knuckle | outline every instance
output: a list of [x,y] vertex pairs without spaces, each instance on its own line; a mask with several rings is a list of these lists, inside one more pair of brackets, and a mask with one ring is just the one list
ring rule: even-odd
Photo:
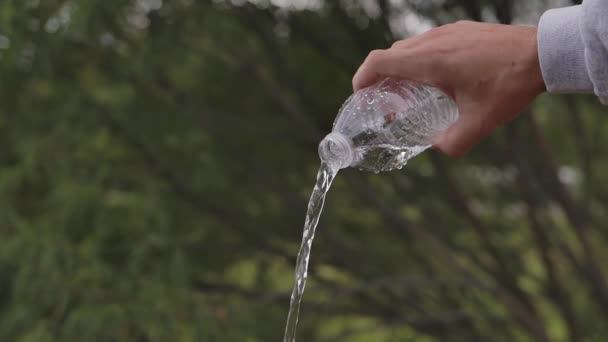
[[429,38],[437,38],[437,37],[445,35],[449,33],[459,26],[461,24],[455,23],[448,23],[450,24],[446,24],[436,27],[433,28],[425,33],[427,34]]
[[404,45],[405,40],[401,40],[394,42],[391,46],[391,48],[399,48]]
[[385,50],[372,50],[368,55],[366,59],[366,62],[369,64],[374,65],[380,62],[384,55]]
[[426,32],[426,36],[429,38],[433,38],[438,36],[444,33],[449,24],[445,25],[443,25],[441,26],[435,27]]

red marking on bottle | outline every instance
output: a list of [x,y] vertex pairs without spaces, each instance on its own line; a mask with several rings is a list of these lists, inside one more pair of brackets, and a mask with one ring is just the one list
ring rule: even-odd
[[392,112],[384,116],[384,124],[386,125],[392,123],[396,118],[396,112]]

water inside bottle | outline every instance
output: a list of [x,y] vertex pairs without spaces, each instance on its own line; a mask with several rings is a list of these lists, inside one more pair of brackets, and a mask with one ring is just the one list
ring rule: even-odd
[[355,153],[363,155],[356,167],[360,170],[372,171],[376,173],[398,169],[402,169],[406,165],[408,160],[419,154],[431,146],[429,145],[424,146],[396,147],[388,144],[386,145],[364,146],[355,150]]

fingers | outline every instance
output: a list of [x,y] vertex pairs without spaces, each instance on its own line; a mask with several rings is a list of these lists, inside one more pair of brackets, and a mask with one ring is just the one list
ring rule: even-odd
[[437,29],[436,28],[430,30],[425,33],[415,36],[402,40],[397,41],[392,44],[391,49],[404,49],[413,48],[420,45],[422,43],[427,40],[428,37],[430,33]]
[[386,63],[387,58],[388,50],[374,50],[368,54],[366,59],[361,65],[353,77],[352,81],[353,89],[355,92],[359,90],[375,83],[383,76],[379,72],[379,64]]
[[434,142],[433,148],[442,152],[451,157],[457,158],[461,157],[469,151],[474,146],[486,137],[493,131],[494,127],[488,127],[484,125],[477,115],[470,115],[466,116],[461,116],[459,120],[437,137]]
[[434,73],[434,61],[437,59],[430,56],[423,58],[416,58],[416,52],[405,49],[389,49],[387,50],[375,50],[370,53],[353,78],[353,89],[356,91],[372,84],[384,77],[392,77],[412,80],[432,84],[430,77],[434,74],[438,74],[437,69]]
[[435,27],[421,34],[402,40],[394,42],[391,48],[400,49],[411,49],[419,46],[425,43],[430,42],[442,36],[449,34],[452,26],[456,24],[449,24],[438,27]]
[[432,82],[434,78],[440,77],[442,70],[438,69],[448,62],[445,55],[447,43],[453,44],[454,40],[452,34],[478,30],[479,23],[462,21],[434,28],[422,34],[403,40],[395,42],[389,50],[375,50],[370,53],[353,78],[353,89],[356,91],[374,83],[383,77],[392,77],[408,79],[433,84],[441,82]]

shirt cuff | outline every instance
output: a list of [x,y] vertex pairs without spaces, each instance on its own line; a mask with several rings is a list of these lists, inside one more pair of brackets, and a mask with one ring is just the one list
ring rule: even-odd
[[579,26],[579,21],[582,11],[581,5],[555,9],[545,12],[541,18],[538,29],[538,49],[542,75],[548,91],[554,93],[584,93],[593,92],[593,85],[587,71],[585,59],[585,49]]

